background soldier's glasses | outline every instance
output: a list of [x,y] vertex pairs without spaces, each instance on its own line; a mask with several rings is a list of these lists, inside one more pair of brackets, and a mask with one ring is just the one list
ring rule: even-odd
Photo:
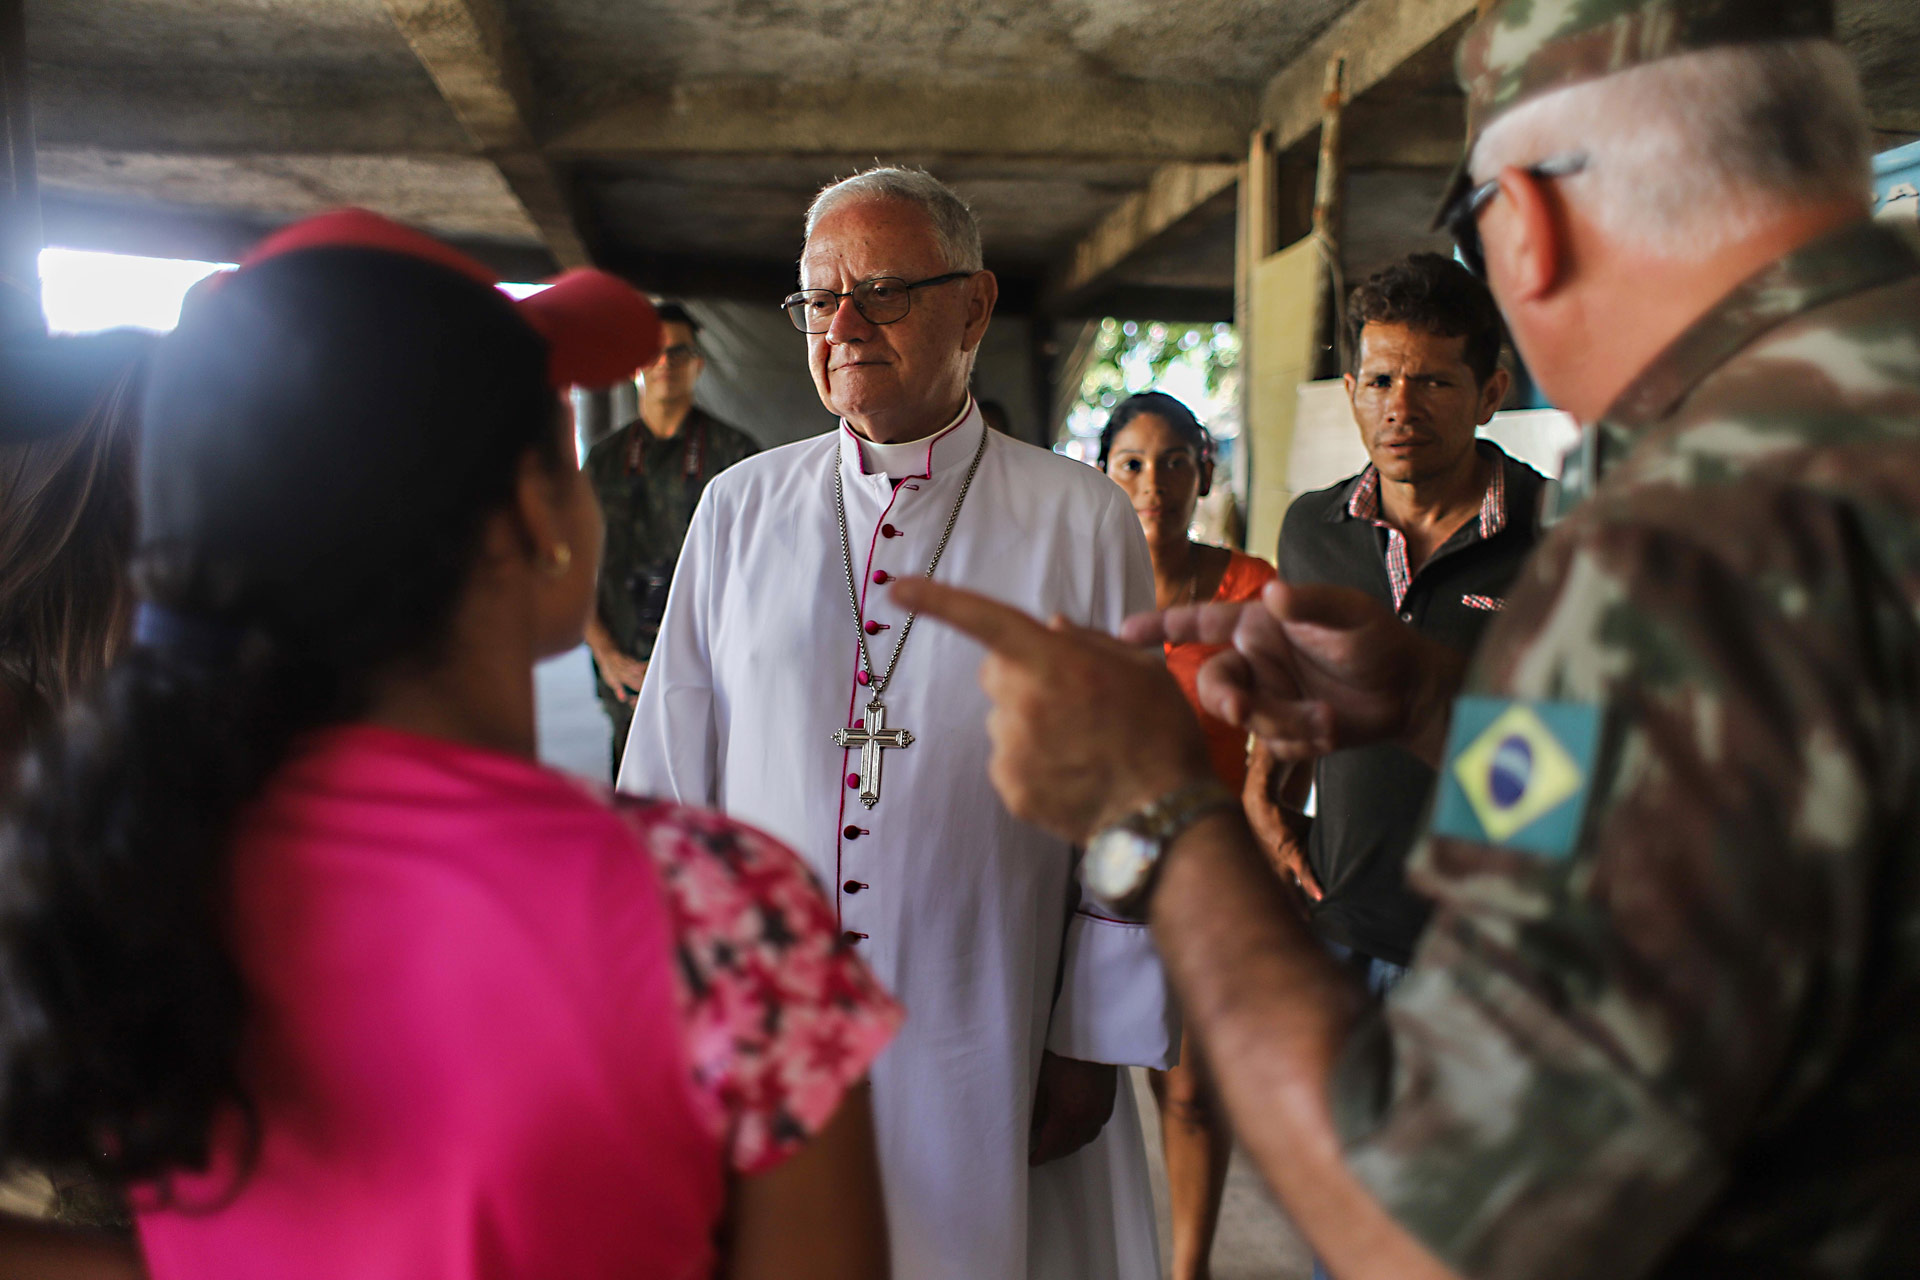
[[699,357],[699,352],[696,347],[686,344],[677,344],[667,347],[662,351],[660,359],[670,364],[677,365],[684,365]]
[[819,334],[829,331],[843,299],[851,298],[858,313],[871,324],[882,325],[897,322],[909,313],[913,291],[967,278],[977,273],[970,271],[956,271],[912,282],[896,277],[877,277],[859,282],[848,292],[840,293],[824,289],[801,290],[787,297],[781,305],[796,328],[804,333]]
[[[1465,192],[1444,214],[1443,221],[1458,247],[1461,261],[1477,278],[1486,279],[1484,253],[1477,225],[1478,214],[1501,192],[1498,177]],[[1582,152],[1545,160],[1522,171],[1538,179],[1562,178],[1583,172],[1588,164],[1588,156]]]

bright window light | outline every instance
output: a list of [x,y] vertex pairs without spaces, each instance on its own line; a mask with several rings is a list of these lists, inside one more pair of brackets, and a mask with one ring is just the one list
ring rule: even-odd
[[[232,264],[127,255],[62,248],[46,248],[39,257],[43,304],[49,328],[55,332],[78,333],[121,327],[136,327],[165,333],[177,324],[183,299],[192,286],[214,272],[230,268]],[[549,287],[538,283],[501,283],[498,287],[517,300]]]
[[144,257],[50,247],[40,252],[39,263],[44,308],[50,330],[74,333],[128,326],[164,332],[175,327],[184,295],[195,283],[229,264]]

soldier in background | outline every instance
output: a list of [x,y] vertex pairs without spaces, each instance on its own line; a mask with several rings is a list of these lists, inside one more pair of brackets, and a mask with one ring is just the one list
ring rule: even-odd
[[655,363],[638,372],[642,382],[640,417],[599,442],[590,450],[585,467],[604,512],[607,536],[595,611],[586,631],[594,661],[597,693],[613,725],[611,768],[617,774],[633,713],[633,703],[645,674],[679,554],[697,501],[712,477],[760,449],[752,439],[693,404],[693,395],[706,363],[698,345],[700,327],[680,304],[666,303],[658,308],[667,344]]
[[1299,924],[1233,806],[1205,794],[1206,756],[1173,683],[1115,640],[1040,625],[994,603],[925,582],[901,583],[898,605],[948,617],[994,647],[981,678],[995,701],[993,774],[1014,811],[1089,844],[1082,875],[1113,909],[1145,909],[1243,1142],[1340,1280],[1439,1278],[1860,1277],[1920,1275],[1920,513],[1920,241],[1867,219],[1866,113],[1825,2],[1797,0],[1499,0],[1466,38],[1461,60],[1476,139],[1446,212],[1467,260],[1483,270],[1540,385],[1586,428],[1567,503],[1466,674],[1375,601],[1336,587],[1275,584],[1258,605],[1177,610],[1128,625],[1126,640],[1233,641],[1202,675],[1201,696],[1289,759],[1368,742],[1398,742],[1440,768],[1440,795],[1409,877],[1437,906],[1409,973],[1375,1015]]

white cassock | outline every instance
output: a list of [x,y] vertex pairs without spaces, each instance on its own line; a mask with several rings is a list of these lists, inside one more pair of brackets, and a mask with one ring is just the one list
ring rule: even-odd
[[912,733],[910,747],[883,750],[878,804],[865,808],[854,785],[862,752],[833,745],[831,733],[865,719],[866,703],[833,494],[834,467],[841,472],[854,573],[873,632],[868,643],[876,674],[884,671],[905,619],[880,583],[925,572],[983,434],[986,450],[935,576],[1038,614],[1106,630],[1155,603],[1150,558],[1136,517],[1119,486],[1093,468],[987,430],[974,405],[933,439],[878,447],[840,429],[751,457],[714,478],[694,514],[638,705],[619,781],[622,789],[717,808],[780,838],[804,855],[836,904],[842,929],[909,1012],[904,1030],[873,1069],[877,1130],[896,1276],[911,1280],[1154,1280],[1160,1273],[1139,1116],[1123,1074],[1110,1121],[1095,1144],[1034,1171],[1027,1167],[1029,1122],[1043,1048],[1084,1061],[1166,1067],[1177,1056],[1178,1021],[1145,927],[1102,918],[1080,903],[1069,845],[1011,817],[988,782],[987,704],[975,678],[984,650],[958,632],[925,618],[915,626],[884,695],[886,727]]

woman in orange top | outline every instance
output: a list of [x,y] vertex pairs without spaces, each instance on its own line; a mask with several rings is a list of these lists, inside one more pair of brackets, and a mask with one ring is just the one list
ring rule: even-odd
[[[1131,396],[1116,407],[1101,437],[1100,465],[1127,493],[1142,524],[1154,566],[1157,608],[1207,601],[1238,602],[1254,599],[1277,572],[1266,561],[1225,548],[1194,542],[1188,534],[1199,498],[1209,492],[1213,470],[1214,441],[1187,406],[1165,393],[1149,392]],[[1187,1040],[1180,1064],[1170,1071],[1149,1073],[1160,1108],[1172,1211],[1174,1280],[1206,1280],[1231,1149],[1231,1136],[1192,1040]],[[1220,648],[1188,643],[1166,646],[1167,666],[1193,704],[1207,738],[1214,770],[1235,795],[1243,792],[1248,768],[1248,734],[1199,709],[1194,686],[1200,665]]]

